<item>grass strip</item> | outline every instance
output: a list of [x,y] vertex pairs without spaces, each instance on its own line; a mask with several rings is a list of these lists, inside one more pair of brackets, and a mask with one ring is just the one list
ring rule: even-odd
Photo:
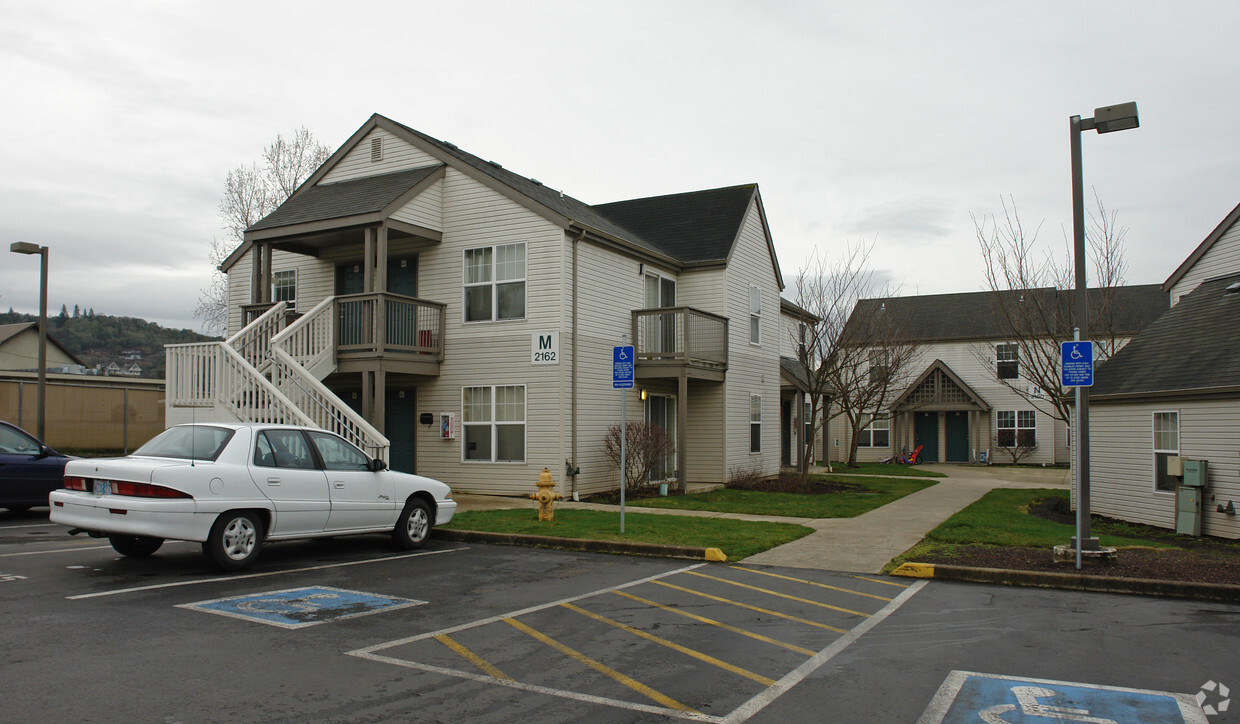
[[859,463],[854,467],[850,467],[843,463],[832,463],[831,470],[833,474],[868,475],[893,476],[931,478],[946,478],[947,474],[927,470],[921,466],[917,466],[897,464]]
[[669,509],[714,511],[726,513],[811,518],[848,518],[857,516],[935,484],[927,480],[909,480],[856,476],[814,475],[813,479],[819,482],[847,486],[845,491],[815,494],[756,491],[725,488],[694,494],[653,498],[635,498],[629,502],[630,506]]
[[509,510],[469,511],[458,513],[445,528],[452,529],[571,538],[719,548],[732,560],[738,560],[797,539],[812,532],[810,528],[794,524],[744,521],[684,516],[627,513],[625,517],[625,533],[619,532],[620,512],[585,510],[556,510],[554,521],[537,521],[537,510],[523,509]]

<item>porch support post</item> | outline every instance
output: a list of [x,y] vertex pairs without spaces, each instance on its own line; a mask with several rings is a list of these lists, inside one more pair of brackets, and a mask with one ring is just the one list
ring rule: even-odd
[[260,285],[261,303],[270,303],[272,300],[272,259],[273,251],[271,243],[267,242],[260,245],[263,247],[262,258],[262,267]]
[[380,292],[387,292],[388,242],[388,227],[380,225],[376,230],[375,275],[374,281],[375,287],[373,291]]
[[375,382],[374,385],[374,398],[372,416],[368,420],[380,433],[386,435],[385,426],[386,380],[386,372],[381,369],[374,371]]
[[364,258],[363,263],[364,285],[364,292],[369,293],[376,291],[375,282],[375,263],[376,229],[373,227],[367,227],[364,231]]
[[[374,287],[372,291],[381,294],[375,301],[375,324],[374,337],[377,347],[376,352],[382,357],[387,344],[386,302],[381,293],[386,292],[388,231],[386,227],[380,226],[375,229],[375,266],[373,278]],[[377,402],[378,410],[376,414],[382,417],[382,401],[383,389],[382,378],[383,372],[377,372]],[[381,432],[382,427],[377,426]]]
[[678,404],[676,429],[677,453],[677,490],[683,494],[687,489],[686,475],[687,461],[687,447],[688,385],[688,377],[682,367],[678,380]]
[[363,418],[369,421],[374,419],[374,402],[375,394],[374,373],[370,371],[363,371],[361,375],[362,381],[362,414]]
[[[250,302],[257,304],[262,302],[262,265],[264,253],[264,245],[260,243],[256,243],[252,246],[251,253],[252,262],[251,277],[251,289]],[[243,325],[247,320],[243,320]]]

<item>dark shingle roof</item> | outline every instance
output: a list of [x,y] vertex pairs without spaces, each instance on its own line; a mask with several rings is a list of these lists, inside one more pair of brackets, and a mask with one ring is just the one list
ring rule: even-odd
[[781,356],[780,361],[781,373],[798,387],[803,390],[809,390],[809,381],[807,371],[805,367],[801,362],[794,358],[786,356]]
[[1090,399],[1111,395],[1134,395],[1180,391],[1207,391],[1240,386],[1240,357],[1237,353],[1237,341],[1240,337],[1240,293],[1225,293],[1226,287],[1240,283],[1240,274],[1204,282],[1139,334],[1113,357],[1098,367]]
[[757,187],[748,184],[739,186],[615,202],[593,206],[594,210],[659,247],[675,258],[688,262],[726,261]]
[[[885,313],[899,315],[906,321],[908,330],[917,342],[989,339],[1003,336],[1007,333],[995,305],[994,292],[971,292],[967,293],[897,297],[860,300],[851,315],[849,325],[853,326],[852,317]],[[1168,297],[1158,284],[1118,287],[1113,290],[1114,332],[1125,336],[1135,334],[1168,309]],[[1038,302],[1049,309],[1058,303],[1063,320],[1071,317],[1073,291],[1042,288],[1001,292],[1006,297]],[[1097,309],[1103,289],[1089,289],[1091,309]]]
[[342,182],[312,186],[289,198],[274,211],[250,227],[247,231],[253,231],[316,221],[353,216],[380,211],[440,167],[430,166],[421,168],[361,178]]

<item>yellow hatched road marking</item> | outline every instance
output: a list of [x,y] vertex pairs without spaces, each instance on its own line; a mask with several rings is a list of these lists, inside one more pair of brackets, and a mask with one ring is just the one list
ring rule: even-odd
[[760,592],[779,597],[858,616],[868,618],[870,614],[798,597],[726,579],[686,570],[686,574],[709,579],[743,588]]
[[715,626],[734,633],[810,656],[814,655],[818,652],[778,640],[689,612],[621,591],[612,591],[617,595],[625,597],[643,604],[658,608],[700,622]]
[[512,681],[512,677],[508,676],[496,667],[447,635],[437,635],[435,639],[451,649],[456,653],[467,660],[480,670],[496,679]]
[[586,665],[645,696],[661,704],[675,710],[699,714],[701,713],[601,663],[557,641],[513,618],[504,618],[503,621],[541,642]]
[[853,575],[852,577],[857,579],[903,588],[908,588],[908,585],[895,582]]
[[729,566],[733,569],[805,584],[831,590],[875,599],[888,602],[894,599],[852,590],[812,581],[754,569],[740,566]]
[[593,619],[610,625],[632,634],[692,657],[704,662],[752,680],[767,686],[773,685],[776,681],[769,678],[676,643],[579,607],[573,604],[565,603],[563,607]]
[[736,606],[757,612],[832,631],[843,634],[848,633],[846,629],[836,627],[787,614],[724,598],[661,581],[656,580],[649,582],[683,592],[719,602]]

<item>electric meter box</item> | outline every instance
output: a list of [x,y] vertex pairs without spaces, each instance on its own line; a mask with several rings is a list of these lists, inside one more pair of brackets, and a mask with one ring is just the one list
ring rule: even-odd
[[1183,476],[1182,485],[1192,487],[1203,487],[1207,485],[1208,461],[1204,460],[1195,460],[1183,459]]

